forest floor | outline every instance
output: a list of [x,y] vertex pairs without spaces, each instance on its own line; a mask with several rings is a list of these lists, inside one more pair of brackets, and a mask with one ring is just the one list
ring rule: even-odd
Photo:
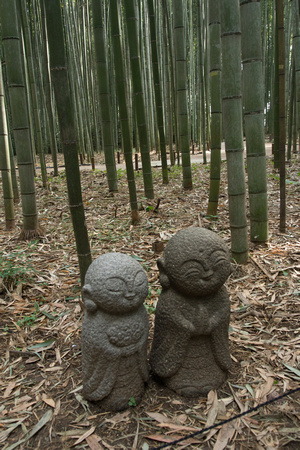
[[[233,365],[226,383],[216,392],[212,391],[207,397],[184,398],[158,384],[150,377],[142,402],[120,413],[110,413],[82,399],[80,336],[83,316],[81,304],[78,266],[69,211],[64,170],[55,178],[50,175],[48,190],[42,188],[41,178],[37,177],[37,198],[40,221],[45,235],[39,240],[24,242],[19,240],[21,225],[21,208],[17,205],[17,228],[12,232],[6,232],[3,214],[0,219],[0,371],[0,447],[6,450],[17,448],[32,449],[143,449],[156,448],[209,426],[216,425],[209,431],[167,448],[236,449],[300,449],[300,392],[296,392],[224,425],[218,423],[300,386],[300,162],[295,158],[287,164],[287,225],[285,233],[279,233],[279,177],[268,158],[269,241],[266,245],[250,245],[250,260],[245,266],[233,264],[233,271],[226,284],[231,300],[230,342]],[[105,172],[85,170],[81,172],[84,202],[93,258],[108,251],[119,251],[136,257],[147,271],[149,282],[149,294],[145,302],[149,315],[150,326],[149,347],[152,339],[156,304],[160,291],[156,260],[161,253],[154,252],[156,242],[166,243],[177,230],[191,226],[202,226],[214,230],[229,244],[230,240],[226,175],[226,164],[222,162],[222,177],[218,218],[212,220],[206,216],[209,184],[209,166],[193,163],[194,190],[185,192],[181,185],[181,169],[176,166],[169,170],[169,185],[161,184],[161,169],[154,168],[155,199],[150,201],[143,196],[141,171],[136,173],[140,208],[140,225],[131,226],[125,169],[118,169],[119,193],[113,195],[108,192]]]

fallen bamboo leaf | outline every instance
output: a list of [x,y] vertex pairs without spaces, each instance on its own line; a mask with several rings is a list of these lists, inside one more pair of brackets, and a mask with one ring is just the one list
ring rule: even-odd
[[222,450],[226,448],[227,444],[232,438],[235,432],[235,428],[233,424],[232,423],[228,423],[223,425],[218,434],[217,439],[214,445],[213,450]]
[[121,422],[125,422],[129,420],[130,411],[126,411],[122,413],[118,413],[112,417],[104,420],[106,421],[104,422],[109,422],[113,424],[114,425]]
[[104,450],[104,448],[99,442],[100,438],[97,435],[93,434],[86,438],[86,441],[91,450]]
[[137,424],[137,428],[134,440],[132,447],[132,449],[130,450],[136,450],[137,448],[139,433],[139,421]]
[[10,397],[9,396],[16,385],[16,383],[14,380],[13,382],[9,382],[9,384],[7,386],[3,395],[3,399],[8,398],[6,397]]
[[51,367],[43,369],[43,371],[48,372],[54,372],[59,371],[64,369],[63,367],[59,366],[54,366],[56,367]]
[[30,346],[26,348],[29,350],[35,350],[36,352],[48,350],[48,349],[52,348],[56,340],[57,339],[53,339],[55,338],[49,340]]
[[163,423],[163,422],[158,424],[158,427],[165,428],[169,428],[173,430],[180,431],[189,431],[194,432],[199,430],[198,428],[185,426],[181,425],[177,425],[172,423]]
[[20,420],[16,423],[9,425],[9,427],[8,429],[1,432],[0,435],[0,443],[4,442],[12,431],[14,431],[18,426],[22,424],[22,423],[26,418],[26,417]]
[[18,412],[24,410],[24,411],[32,405],[38,402],[36,401],[31,401],[33,402],[23,403],[19,405],[18,405],[12,409],[10,410],[10,414]]
[[55,401],[52,399],[51,398],[47,398],[46,394],[42,394],[42,399],[45,403],[53,408],[55,408]]
[[80,443],[84,440],[89,436],[93,434],[96,428],[94,425],[92,428],[85,433],[79,438],[77,440],[72,446],[73,447]]
[[208,398],[207,403],[209,407],[208,411],[207,422],[206,420],[205,428],[212,426],[214,424],[217,417],[219,408],[218,401],[217,392],[212,390],[208,393]]
[[267,379],[266,383],[256,389],[255,396],[256,401],[258,402],[262,402],[266,401],[267,396],[270,392],[274,386],[274,379],[271,377],[267,377]]
[[163,414],[159,413],[156,413],[146,412],[147,415],[153,419],[160,423],[165,423],[168,418],[168,417]]
[[283,362],[283,365],[296,375],[299,377],[300,377],[300,370],[296,369],[296,368],[289,365]]
[[48,410],[42,417],[40,420],[33,428],[24,438],[10,446],[5,450],[12,450],[25,442],[26,442],[43,428],[51,419],[53,414],[52,410]]
[[299,432],[299,427],[292,427],[290,428],[281,428],[278,430],[280,434],[298,434]]
[[[171,437],[163,435],[146,435],[145,438],[156,441],[166,443],[172,443],[172,442],[182,438],[182,436],[178,435],[174,435]],[[197,444],[201,443],[201,441],[193,438],[188,438],[181,443],[184,444]]]

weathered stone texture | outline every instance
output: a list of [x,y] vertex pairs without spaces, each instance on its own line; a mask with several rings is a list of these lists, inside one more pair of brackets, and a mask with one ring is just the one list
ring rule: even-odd
[[148,318],[143,302],[148,293],[148,283],[146,273],[138,262],[131,257],[121,253],[108,253],[100,256],[93,262],[86,273],[85,282],[82,293],[86,309],[82,330],[82,360],[83,394],[86,399],[98,402],[104,408],[108,410],[121,410],[128,407],[129,400],[133,397],[137,405],[142,397],[144,390],[144,384],[148,377],[147,358]]
[[188,228],[181,231],[171,238],[167,245],[162,258],[158,259],[162,292],[159,298],[156,311],[154,336],[150,358],[151,367],[154,373],[159,376],[166,386],[182,395],[190,396],[207,394],[211,389],[217,389],[225,381],[227,372],[231,365],[229,349],[228,332],[230,309],[229,299],[226,289],[223,285],[231,271],[231,266],[227,247],[222,239],[216,233],[203,228]]

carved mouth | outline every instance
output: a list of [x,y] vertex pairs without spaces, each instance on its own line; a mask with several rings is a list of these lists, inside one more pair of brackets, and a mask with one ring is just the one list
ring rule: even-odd
[[135,294],[130,294],[132,295],[125,295],[126,300],[128,300],[129,301],[134,299],[135,298]]
[[212,279],[213,275],[214,274],[210,274],[208,275],[203,277],[203,280],[208,281]]

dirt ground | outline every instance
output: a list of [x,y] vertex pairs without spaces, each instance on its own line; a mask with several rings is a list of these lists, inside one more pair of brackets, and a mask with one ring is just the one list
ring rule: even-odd
[[[269,243],[265,245],[250,244],[250,260],[244,267],[233,263],[233,272],[226,284],[231,300],[230,342],[233,365],[227,381],[218,392],[211,392],[207,397],[186,399],[168,390],[150,377],[142,403],[119,413],[107,412],[82,398],[80,337],[83,314],[81,304],[78,266],[68,205],[64,170],[55,179],[50,173],[48,190],[43,189],[41,179],[37,177],[37,198],[40,222],[44,230],[43,238],[30,242],[20,242],[21,207],[17,204],[17,228],[12,232],[6,232],[2,208],[0,220],[0,353],[1,357],[0,414],[0,447],[6,450],[15,448],[34,449],[143,449],[156,448],[214,424],[216,428],[167,448],[236,449],[295,449],[300,447],[300,392],[295,393],[225,425],[216,424],[300,385],[300,167],[299,158],[287,163],[287,225],[285,233],[279,233],[279,176],[268,159]],[[174,233],[189,226],[202,226],[214,230],[230,244],[226,182],[226,165],[223,161],[219,213],[214,221],[206,216],[209,181],[209,166],[193,164],[194,190],[185,192],[181,186],[181,169],[176,166],[169,170],[169,185],[162,185],[160,168],[153,169],[156,199],[149,201],[144,197],[141,171],[136,174],[140,207],[140,225],[131,226],[125,170],[118,169],[119,193],[113,195],[108,192],[105,173],[99,170],[93,172],[87,167],[81,172],[84,202],[93,258],[105,252],[118,251],[137,257],[147,272],[149,283],[149,294],[146,301],[150,324],[149,349],[151,345],[156,304],[160,291],[156,260],[161,255],[153,250],[154,241],[165,244]]]

